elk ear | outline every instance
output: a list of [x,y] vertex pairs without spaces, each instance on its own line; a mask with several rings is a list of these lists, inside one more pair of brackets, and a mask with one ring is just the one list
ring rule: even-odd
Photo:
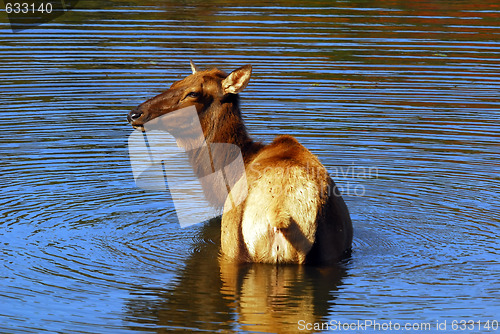
[[224,94],[236,94],[243,90],[247,85],[250,79],[252,71],[252,65],[246,65],[237,69],[228,75],[222,82],[222,88]]
[[192,74],[195,74],[198,70],[198,69],[195,64],[194,64],[192,60],[190,60],[190,64],[192,72]]

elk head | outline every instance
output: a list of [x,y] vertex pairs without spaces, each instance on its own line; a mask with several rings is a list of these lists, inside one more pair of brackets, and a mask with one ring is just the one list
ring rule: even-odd
[[190,106],[195,106],[203,129],[207,138],[209,137],[209,132],[214,130],[219,124],[235,116],[241,120],[238,104],[238,98],[237,94],[245,88],[249,82],[252,70],[251,65],[246,65],[239,68],[227,75],[222,71],[215,69],[199,71],[191,60],[192,74],[183,79],[172,84],[168,90],[148,100],[132,110],[127,117],[130,124],[135,128],[139,128],[143,127],[145,123],[165,114]]

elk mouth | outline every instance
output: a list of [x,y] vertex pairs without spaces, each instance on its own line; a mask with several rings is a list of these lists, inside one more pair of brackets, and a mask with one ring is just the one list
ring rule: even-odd
[[127,118],[128,122],[134,129],[137,129],[144,130],[144,123],[142,122],[130,120],[128,116]]

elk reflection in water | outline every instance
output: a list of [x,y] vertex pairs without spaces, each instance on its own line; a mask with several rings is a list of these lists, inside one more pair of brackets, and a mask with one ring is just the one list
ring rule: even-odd
[[326,321],[335,298],[335,294],[347,274],[343,264],[325,267],[302,265],[276,265],[255,263],[237,264],[226,261],[222,258],[218,260],[220,241],[220,218],[212,220],[201,228],[198,240],[203,240],[194,245],[195,251],[190,256],[172,288],[166,289],[154,289],[148,288],[138,289],[128,303],[127,310],[130,317],[148,327],[153,326],[160,332],[164,329],[202,329],[216,332],[222,330],[235,331],[242,330],[256,332],[296,332],[298,328],[298,321],[303,320],[308,323]]

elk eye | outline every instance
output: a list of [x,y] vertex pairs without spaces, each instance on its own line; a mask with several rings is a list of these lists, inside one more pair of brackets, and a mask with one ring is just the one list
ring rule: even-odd
[[192,97],[192,98],[196,98],[200,96],[200,93],[196,92],[191,92],[187,94],[185,98]]

